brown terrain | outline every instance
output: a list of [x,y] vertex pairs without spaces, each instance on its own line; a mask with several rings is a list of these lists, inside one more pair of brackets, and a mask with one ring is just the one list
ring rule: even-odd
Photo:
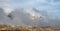
[[60,28],[53,27],[49,26],[45,26],[44,28],[44,26],[38,27],[30,27],[18,26],[13,27],[9,25],[0,25],[0,31],[60,31]]

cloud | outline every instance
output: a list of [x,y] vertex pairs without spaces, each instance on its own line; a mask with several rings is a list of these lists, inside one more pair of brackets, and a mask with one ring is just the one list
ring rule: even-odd
[[5,5],[7,2],[7,0],[0,0],[0,7]]
[[[29,9],[33,8],[37,8],[38,10],[35,12],[33,13],[37,15],[37,14],[36,12],[42,11],[39,13],[37,13],[40,14],[46,18],[47,20],[54,19],[55,21],[55,19],[60,17],[60,12],[59,14],[60,10],[60,0],[0,0],[1,4],[0,2],[0,7],[2,7],[6,9],[7,10],[9,10],[8,13],[11,9],[9,8],[14,8],[12,9],[17,8],[22,8],[31,10]],[[46,17],[47,14],[47,19]],[[33,9],[32,11],[34,11]],[[10,3],[7,3],[8,2]],[[7,8],[8,8],[9,9],[7,9]],[[41,9],[41,10],[40,11],[40,9]],[[26,9],[26,11],[27,11],[27,10]],[[46,20],[46,22],[47,22],[47,21]]]
[[4,8],[4,12],[7,14],[11,13],[13,10],[14,9],[8,8]]
[[[55,13],[56,13],[59,11],[58,9],[60,9],[60,6],[59,7],[60,3],[59,2],[54,2],[54,1],[58,1],[58,0],[30,0],[28,1],[27,0],[24,2],[24,0],[22,1],[22,3],[21,2],[18,2],[15,4],[16,5],[16,7],[18,6],[19,7],[19,6],[23,8],[29,9],[28,8],[32,8],[35,7],[36,8],[42,9],[48,13],[48,16],[52,15],[52,16],[55,16]],[[58,16],[58,15],[56,14]],[[17,5],[16,4],[17,4]],[[50,12],[49,11],[50,11]],[[52,13],[52,14],[51,14]]]

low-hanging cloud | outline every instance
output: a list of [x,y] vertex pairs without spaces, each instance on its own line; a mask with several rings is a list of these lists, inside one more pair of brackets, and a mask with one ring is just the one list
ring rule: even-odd
[[[54,23],[58,23],[60,17],[60,0],[9,0],[10,1],[0,0],[2,3],[0,3],[1,4],[1,7],[5,8],[4,7],[6,8],[6,7],[8,8],[11,7],[11,8],[24,8],[25,9],[37,8],[38,10],[31,10],[34,11],[36,14],[37,15],[37,12],[38,12],[38,14],[40,14],[46,18],[47,21],[45,21],[46,22],[48,21],[49,24],[50,22],[54,24]],[[42,9],[42,11],[39,10],[39,9]],[[7,4],[7,2],[11,2]],[[52,21],[54,21],[52,22]],[[55,22],[53,23],[53,22]],[[26,10],[27,11],[27,10]],[[23,19],[23,18],[22,19]],[[57,18],[58,18],[58,19]],[[56,19],[57,19],[57,20]],[[57,21],[57,22],[56,22]]]

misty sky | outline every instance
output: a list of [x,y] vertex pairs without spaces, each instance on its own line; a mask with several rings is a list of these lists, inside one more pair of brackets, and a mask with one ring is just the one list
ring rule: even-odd
[[53,19],[56,18],[60,18],[60,0],[0,0],[0,7],[1,7],[5,9],[7,13],[11,11],[9,10],[12,10],[16,8],[23,8],[27,11],[28,9],[28,12],[31,8],[35,8],[39,10],[43,10],[47,12],[48,16],[48,17],[52,17]]
[[[29,21],[31,24],[32,20],[30,20],[30,18],[28,18],[29,16],[27,16],[23,12],[27,13],[26,12],[29,13],[34,16],[35,15],[35,16],[42,16],[43,17],[43,20],[42,20],[43,22],[40,21],[36,21],[37,24],[39,22],[39,24],[44,24],[44,25],[47,25],[47,24],[55,24],[55,25],[59,25],[60,26],[59,24],[60,24],[60,0],[0,0],[0,8],[3,8],[4,10],[7,14],[10,13],[13,10],[13,11],[16,10],[13,15],[17,17],[14,19],[13,21],[8,21],[8,24],[10,22],[10,23],[19,24],[21,23],[21,24],[24,23],[24,24],[26,23],[29,24]],[[24,21],[22,22],[20,21],[20,18],[21,18],[21,20]],[[19,21],[16,21],[15,19],[18,18],[17,20]],[[2,17],[0,17],[0,18],[5,18],[2,16]],[[3,15],[1,11],[0,12]],[[7,22],[7,21],[4,21],[4,22]],[[17,13],[18,11],[19,13]],[[21,14],[19,14],[20,12]],[[19,11],[19,10],[21,10]],[[24,15],[22,16],[22,15]],[[22,12],[22,13],[21,13]],[[17,14],[16,14],[17,13]],[[15,14],[15,15],[14,14]],[[5,15],[4,15],[5,16]],[[21,15],[21,16],[20,15]],[[19,20],[18,19],[19,19]],[[44,20],[44,21],[43,20]],[[2,22],[3,22],[3,21]],[[31,21],[31,22],[30,21]]]
[[40,10],[44,10],[48,12],[48,15],[54,18],[55,17],[60,18],[60,0],[0,0],[0,7],[3,7],[8,13],[8,9],[9,11],[15,8],[23,8],[27,10],[27,9],[30,10],[32,8],[36,8]]

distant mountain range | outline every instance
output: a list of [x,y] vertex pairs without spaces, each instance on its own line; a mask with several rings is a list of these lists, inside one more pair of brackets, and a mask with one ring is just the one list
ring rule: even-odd
[[[19,25],[23,26],[21,25],[26,26],[43,26],[54,25],[52,26],[56,25],[54,26],[60,26],[59,24],[60,22],[56,20],[57,21],[49,20],[48,24],[42,16],[38,17],[39,16],[33,16],[29,13],[25,13],[23,10],[19,9],[17,9],[13,11],[7,15],[5,14],[2,8],[0,8],[0,24],[4,24],[13,25],[19,26]],[[35,8],[34,10],[36,11]],[[59,22],[59,23],[58,24],[58,22]]]

